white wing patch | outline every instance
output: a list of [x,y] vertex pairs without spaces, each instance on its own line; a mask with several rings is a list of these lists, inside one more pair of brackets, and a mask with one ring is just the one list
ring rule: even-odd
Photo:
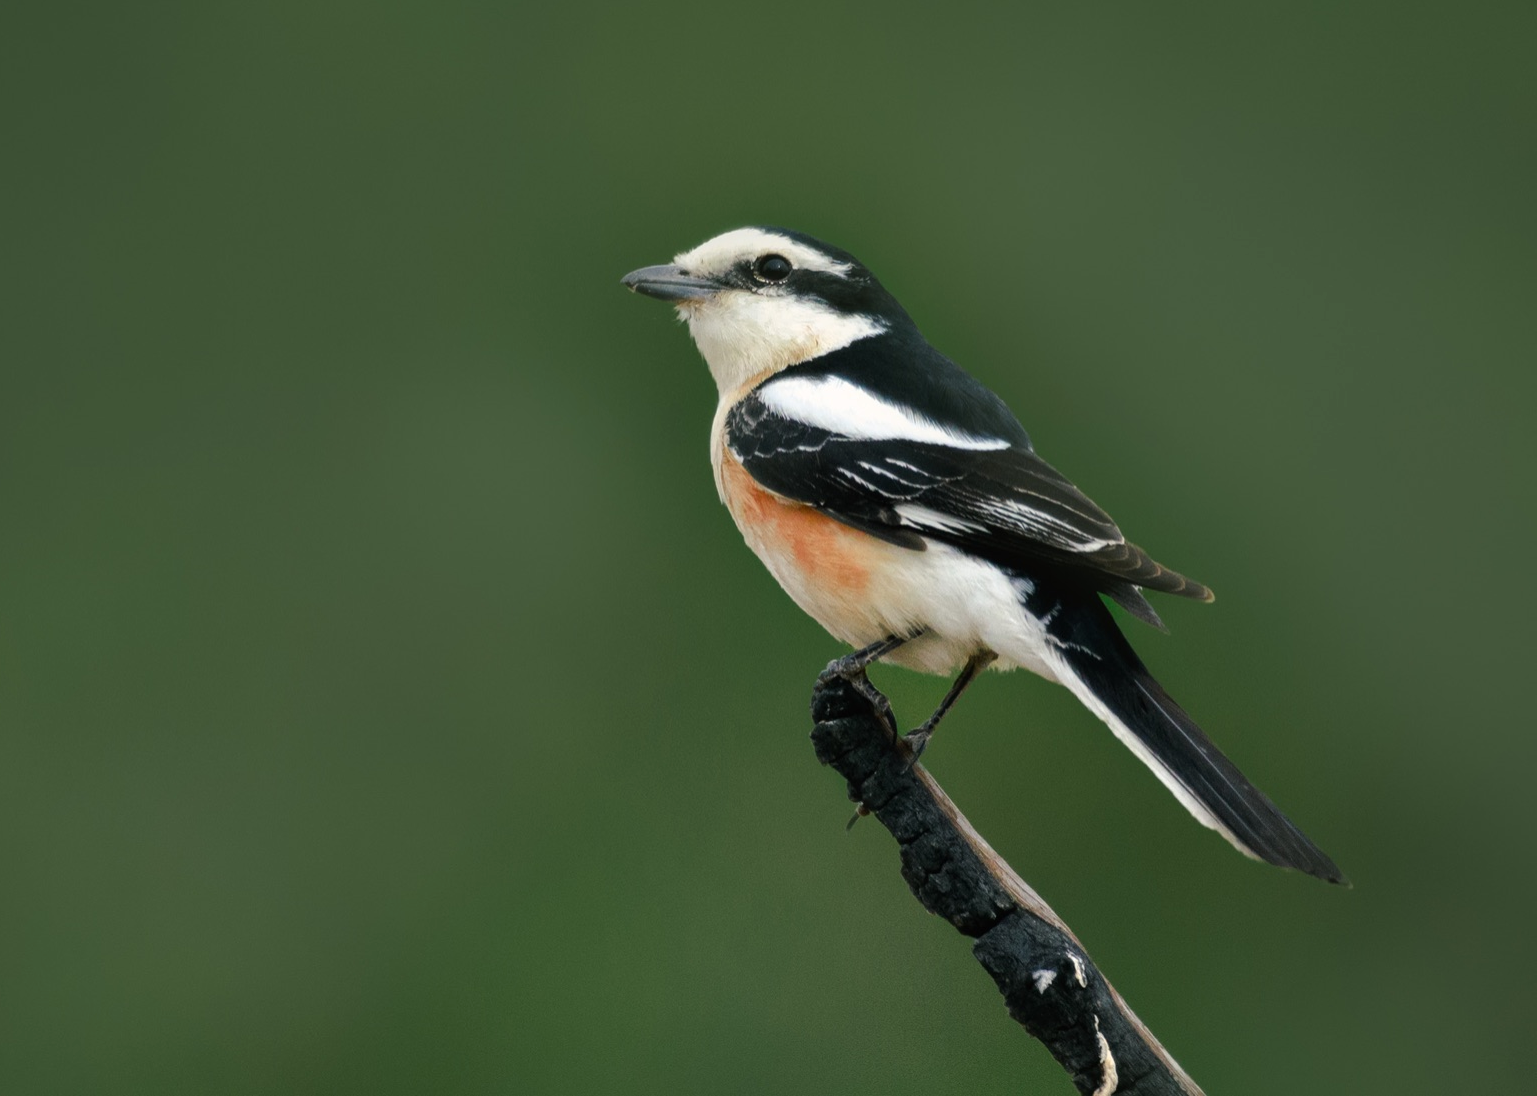
[[920,528],[936,529],[943,532],[958,533],[985,533],[989,530],[984,526],[916,504],[904,503],[894,507],[897,514],[903,519],[904,523]]
[[768,408],[779,415],[857,441],[897,440],[937,444],[959,449],[996,450],[1008,448],[1011,443],[1003,439],[978,436],[951,429],[921,415],[911,409],[889,402],[862,388],[838,377],[829,376],[818,378],[792,377],[770,381],[758,390],[759,397]]

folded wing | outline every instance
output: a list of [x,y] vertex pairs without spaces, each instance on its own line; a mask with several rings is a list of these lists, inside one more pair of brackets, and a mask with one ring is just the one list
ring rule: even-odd
[[1048,567],[1077,575],[1152,623],[1159,623],[1136,587],[1210,601],[1210,590],[1157,563],[1144,550],[1127,541],[1110,517],[1022,441],[978,436],[946,424],[915,420],[908,408],[882,428],[845,426],[839,417],[808,404],[806,386],[796,389],[794,401],[777,397],[773,379],[739,402],[726,419],[726,444],[751,476],[770,491],[812,506],[852,526],[915,550],[934,539],[1010,568]]

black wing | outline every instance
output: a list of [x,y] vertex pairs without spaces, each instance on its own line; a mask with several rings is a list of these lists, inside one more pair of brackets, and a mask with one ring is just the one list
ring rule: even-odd
[[1006,567],[1026,569],[1044,564],[1079,575],[1144,619],[1158,621],[1136,587],[1210,601],[1210,590],[1157,563],[1138,546],[1128,543],[1110,517],[1024,443],[999,441],[991,448],[958,446],[907,438],[857,439],[777,413],[761,398],[762,387],[738,403],[725,419],[726,444],[754,480],[773,492],[810,505],[850,525],[897,544],[920,550],[926,538],[946,543]]

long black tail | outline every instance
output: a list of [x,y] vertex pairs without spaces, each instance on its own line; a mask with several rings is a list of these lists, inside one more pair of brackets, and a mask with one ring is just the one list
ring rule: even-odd
[[1098,596],[1090,592],[1066,594],[1037,587],[1027,605],[1042,617],[1053,640],[1054,669],[1064,684],[1143,760],[1198,820],[1216,830],[1247,855],[1283,867],[1294,868],[1333,883],[1346,883],[1342,871],[1230,762],[1153,677],[1129,645]]

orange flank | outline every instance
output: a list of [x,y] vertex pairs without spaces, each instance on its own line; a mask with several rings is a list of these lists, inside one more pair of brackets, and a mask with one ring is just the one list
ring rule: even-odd
[[864,591],[870,579],[871,549],[881,543],[874,537],[843,524],[808,505],[778,496],[759,485],[728,450],[723,454],[722,479],[724,499],[737,524],[766,562],[772,557],[799,570],[802,578],[829,592],[858,595]]

